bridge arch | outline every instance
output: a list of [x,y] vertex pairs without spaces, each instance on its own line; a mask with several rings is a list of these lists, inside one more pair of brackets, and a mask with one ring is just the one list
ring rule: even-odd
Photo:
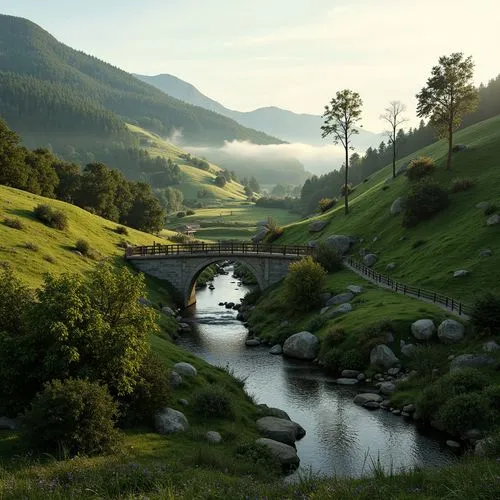
[[[201,273],[208,267],[213,264],[229,260],[223,258],[213,256],[215,257],[208,258],[201,262],[199,262],[189,270],[191,276],[186,279],[183,291],[183,298],[184,304],[188,307],[196,302],[196,282]],[[261,269],[256,268],[255,263],[249,262],[247,259],[241,258],[230,259],[230,260],[244,265],[248,268],[256,279],[260,290],[264,290],[266,286]]]

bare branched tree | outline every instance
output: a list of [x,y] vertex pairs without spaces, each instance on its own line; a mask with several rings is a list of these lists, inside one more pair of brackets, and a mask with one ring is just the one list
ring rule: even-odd
[[392,147],[393,159],[392,157],[393,173],[393,178],[397,177],[396,176],[397,144],[397,133],[400,126],[409,120],[403,115],[406,111],[406,106],[399,101],[391,101],[389,107],[386,108],[384,113],[379,118],[384,120],[389,124],[390,128],[387,133],[389,141],[389,143]]

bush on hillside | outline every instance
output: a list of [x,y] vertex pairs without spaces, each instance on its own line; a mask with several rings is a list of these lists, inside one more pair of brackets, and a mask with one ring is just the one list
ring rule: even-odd
[[483,394],[475,393],[468,393],[456,396],[446,401],[440,409],[438,418],[440,423],[444,426],[445,430],[453,434],[459,435],[473,428],[485,428],[491,420],[491,413],[487,398]]
[[330,273],[332,273],[343,269],[342,256],[334,246],[326,244],[325,242],[320,242],[314,250],[314,260],[321,265],[324,269]]
[[476,300],[470,315],[472,324],[477,333],[489,335],[500,335],[500,296],[487,292]]
[[346,334],[344,329],[340,327],[335,326],[330,328],[324,337],[321,343],[321,352],[325,353],[334,347],[336,347],[343,343],[346,338]]
[[284,281],[285,294],[292,305],[301,310],[312,309],[322,304],[320,295],[324,285],[327,273],[323,267],[308,256],[290,265],[289,272]]
[[222,188],[226,185],[227,181],[226,177],[222,175],[218,175],[215,179],[215,185],[221,188]]
[[440,407],[449,395],[444,392],[442,386],[438,383],[434,383],[424,388],[417,400],[417,410],[423,420],[429,421],[433,419],[437,413]]
[[419,375],[428,380],[432,380],[434,377],[434,370],[441,365],[442,361],[442,352],[441,352],[433,346],[425,345],[418,345],[411,360],[411,367],[417,371]]
[[498,412],[500,412],[500,385],[499,384],[495,385],[492,385],[485,388],[484,393],[485,396],[488,400],[490,407],[493,411],[497,412],[496,416],[498,420]]
[[416,240],[412,245],[412,249],[415,249],[420,247],[426,244],[427,242],[426,240],[418,239],[420,240]]
[[179,211],[181,212],[177,212],[177,214],[176,214],[178,218],[182,218],[186,216],[186,213],[183,211]]
[[149,353],[142,363],[138,375],[138,380],[132,393],[121,400],[120,411],[120,424],[129,427],[136,425],[143,425],[152,426],[154,419],[154,415],[167,406],[170,398],[170,386],[168,380],[168,372],[163,363],[153,354]]
[[309,322],[307,326],[307,331],[314,333],[318,331],[327,323],[328,319],[323,315],[324,316],[320,315],[313,317]]
[[75,247],[76,251],[80,252],[82,255],[87,256],[90,254],[91,250],[90,245],[88,241],[83,239],[80,239],[76,242]]
[[423,181],[415,185],[406,199],[403,224],[406,227],[412,227],[416,225],[420,222],[429,219],[446,208],[449,204],[449,199],[448,192],[436,183]]
[[46,225],[50,227],[62,230],[66,229],[68,225],[68,219],[66,215],[61,211],[53,208],[45,204],[40,204],[35,207],[34,212],[35,217]]
[[447,374],[440,379],[439,382],[446,394],[451,395],[458,395],[470,392],[476,392],[481,390],[489,384],[488,377],[483,373],[477,369],[471,368],[465,368],[458,371]]
[[321,360],[325,367],[327,369],[333,373],[337,373],[340,371],[341,361],[343,352],[340,348],[335,347],[325,352],[321,357]]
[[281,227],[274,227],[276,228],[269,229],[264,239],[264,243],[272,243],[280,238],[284,233],[284,229]]
[[115,446],[118,439],[118,434],[115,428],[115,424],[118,411],[116,404],[105,386],[100,385],[96,382],[70,378],[64,381],[57,380],[47,383],[45,387],[34,399],[24,418],[24,432],[28,443],[33,447],[42,451],[63,451],[72,455],[81,454],[92,455],[109,451]]
[[33,242],[25,242],[23,246],[27,249],[32,251],[37,252],[39,251],[39,246]]
[[124,226],[117,226],[115,230],[116,233],[122,235],[128,235],[129,233],[128,228]]
[[[33,296],[31,290],[20,281],[14,274],[9,266],[0,266],[0,332],[5,332],[16,336],[24,329],[27,315],[33,302]],[[1,390],[0,392],[0,401],[1,403]],[[2,412],[0,403],[0,413]]]
[[357,370],[363,370],[367,365],[369,361],[368,357],[361,352],[360,350],[356,349],[350,349],[342,353],[340,360],[340,370],[348,369]]
[[368,355],[374,347],[380,344],[385,344],[387,341],[387,337],[388,333],[394,333],[394,327],[392,323],[389,319],[385,319],[373,324],[367,326],[357,338],[358,347],[362,353]]
[[466,191],[470,189],[474,186],[475,182],[472,178],[463,177],[461,178],[457,178],[452,180],[451,187],[451,192],[454,193]]
[[333,208],[338,201],[336,198],[323,198],[318,202],[318,206],[317,210],[319,213],[323,213]]
[[11,228],[13,229],[22,230],[24,229],[24,225],[20,219],[14,218],[5,218],[3,222],[6,226]]
[[198,390],[192,395],[192,403],[193,411],[199,415],[208,418],[217,418],[234,419],[234,412],[231,400],[226,391],[219,387],[215,386],[209,386]]
[[192,209],[188,209],[186,212],[186,215],[189,216],[195,215],[196,212],[193,210]]
[[412,161],[409,166],[406,174],[410,182],[414,182],[418,181],[428,176],[432,175],[435,170],[435,166],[434,162],[431,158],[427,157],[421,157]]

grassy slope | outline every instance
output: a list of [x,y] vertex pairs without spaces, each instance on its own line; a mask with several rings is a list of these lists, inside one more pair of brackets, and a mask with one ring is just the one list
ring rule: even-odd
[[[500,154],[500,116],[459,131],[454,142],[468,145],[468,150],[454,155],[453,172],[444,171],[446,148],[443,140],[397,162],[401,164],[414,157],[424,155],[433,157],[439,167],[434,177],[445,186],[449,186],[455,177],[472,177],[477,182],[471,190],[451,195],[452,202],[449,208],[431,220],[410,229],[402,228],[402,216],[393,217],[390,213],[392,201],[408,192],[410,182],[403,176],[385,185],[386,180],[391,176],[391,167],[387,167],[356,188],[351,200],[351,212],[346,218],[341,202],[336,208],[324,215],[288,226],[279,243],[304,243],[318,237],[308,234],[308,224],[314,220],[325,219],[330,222],[320,236],[321,240],[332,234],[349,234],[364,238],[365,242],[360,245],[379,255],[380,259],[373,269],[384,272],[388,262],[397,262],[397,269],[391,274],[395,279],[445,293],[465,301],[472,301],[477,292],[486,289],[500,291],[497,272],[500,267],[500,226],[486,227],[486,218],[481,210],[474,208],[478,202],[486,201],[500,205]],[[453,279],[453,272],[458,269],[468,269],[472,273],[464,279]],[[479,251],[485,247],[494,251],[491,258],[479,258]],[[416,249],[411,248],[416,240],[424,240],[426,244]],[[376,243],[371,242],[376,235],[380,238]],[[408,237],[405,241],[399,241],[402,236]]]
[[230,200],[245,200],[244,188],[241,184],[234,182],[230,182],[223,188],[219,188],[213,183],[216,176],[214,172],[218,172],[223,170],[218,166],[210,162],[211,172],[207,172],[197,168],[187,165],[180,155],[186,153],[185,151],[157,135],[136,126],[128,124],[129,130],[150,142],[146,149],[154,156],[158,156],[170,159],[179,165],[182,171],[182,180],[180,184],[173,187],[183,192],[185,199],[192,199],[196,200],[198,191],[203,188],[209,191],[212,199],[225,201]]

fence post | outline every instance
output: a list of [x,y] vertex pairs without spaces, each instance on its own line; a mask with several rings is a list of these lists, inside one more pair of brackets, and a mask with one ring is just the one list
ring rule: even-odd
[[462,304],[460,301],[459,306],[459,315],[462,315]]

